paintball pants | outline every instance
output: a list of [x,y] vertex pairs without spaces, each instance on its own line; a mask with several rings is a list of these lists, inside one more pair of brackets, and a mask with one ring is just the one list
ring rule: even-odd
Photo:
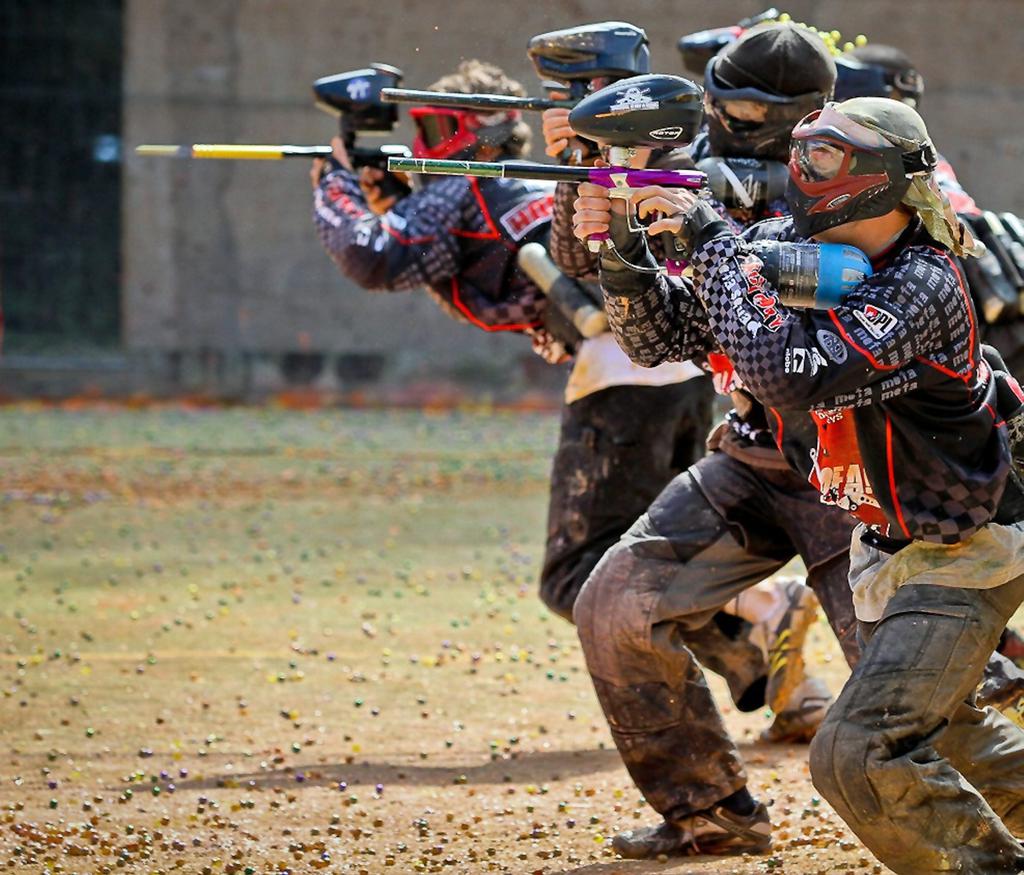
[[[1024,599],[1024,575],[991,589],[970,589],[929,584],[927,570],[895,591],[878,622],[861,626],[865,644],[860,661],[811,745],[811,773],[816,787],[876,857],[900,875],[952,872],[990,875],[1024,871],[1024,849],[1014,836],[1024,835],[1024,732],[991,709],[978,710],[973,693],[1005,624]],[[1024,524],[1014,526],[1021,531],[1016,551],[1024,550]],[[991,574],[1000,575],[1000,562],[992,562]],[[970,541],[960,550],[971,551]],[[855,541],[853,551],[864,549]]]
[[598,564],[580,594],[574,611],[579,636],[596,692],[625,765],[649,804],[667,818],[680,818],[709,807],[747,784],[740,756],[727,731],[703,675],[704,658],[693,645],[718,609],[751,585],[762,581],[799,553],[808,569],[808,584],[814,589],[849,661],[857,658],[856,625],[847,573],[852,521],[840,509],[823,506],[816,491],[795,473],[752,467],[716,451],[670,482],[649,508]]
[[663,386],[615,386],[592,393],[563,408],[559,441],[552,467],[546,545],[540,579],[540,597],[552,611],[571,621],[573,605],[584,582],[602,556],[642,514],[670,480],[705,454],[704,444],[710,427],[714,393],[710,379],[702,377]]
[[[540,597],[551,610],[569,621],[580,589],[598,561],[647,508],[672,478],[704,455],[714,395],[710,380],[702,377],[663,386],[613,386],[589,395],[563,408],[559,445],[552,466],[547,541],[540,581]],[[761,649],[746,639],[751,627],[739,619],[720,614],[694,637],[692,646],[706,667],[725,679],[737,708],[747,711],[763,706],[767,666]]]

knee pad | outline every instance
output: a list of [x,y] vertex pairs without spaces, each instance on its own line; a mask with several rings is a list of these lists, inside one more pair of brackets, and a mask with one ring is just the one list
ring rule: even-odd
[[881,804],[872,776],[879,762],[879,737],[865,728],[842,719],[841,715],[830,714],[818,730],[810,745],[809,764],[812,783],[820,793],[840,814],[856,832],[857,826],[850,820],[868,822],[881,815]]
[[657,594],[637,586],[643,576],[638,571],[638,561],[628,546],[620,542],[609,550],[587,580],[575,602],[573,617],[591,674],[610,679],[617,677],[622,661],[629,654],[648,654],[651,648],[650,607]]
[[832,803],[840,794],[839,787],[842,782],[845,757],[837,745],[838,724],[826,718],[824,722],[818,729],[809,746],[809,766],[812,783],[825,799]]

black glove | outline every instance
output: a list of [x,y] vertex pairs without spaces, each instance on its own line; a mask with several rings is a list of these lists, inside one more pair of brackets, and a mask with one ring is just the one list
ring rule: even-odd
[[324,179],[337,170],[348,170],[332,155],[323,157],[319,176],[318,183],[323,182]]
[[710,202],[704,199],[699,199],[681,216],[682,222],[681,228],[675,235],[675,247],[676,257],[682,256],[689,258],[693,251],[713,237],[729,232],[729,227]]
[[614,272],[628,270],[635,266],[645,269],[657,269],[657,264],[648,245],[646,233],[633,231],[629,228],[628,217],[613,210],[609,224],[609,234],[614,250],[602,249],[600,260],[600,269]]

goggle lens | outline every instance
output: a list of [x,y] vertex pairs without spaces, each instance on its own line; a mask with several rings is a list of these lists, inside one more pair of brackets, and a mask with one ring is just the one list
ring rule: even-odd
[[792,155],[804,180],[808,182],[818,182],[834,179],[842,168],[845,152],[843,148],[824,140],[812,139],[793,140]]
[[457,116],[439,113],[418,114],[413,118],[425,147],[433,149],[448,141],[458,132],[459,126]]
[[746,119],[741,119],[729,113],[724,105],[720,101],[712,99],[711,104],[713,110],[725,129],[733,133],[739,134],[754,131],[763,126],[765,119],[755,121]]

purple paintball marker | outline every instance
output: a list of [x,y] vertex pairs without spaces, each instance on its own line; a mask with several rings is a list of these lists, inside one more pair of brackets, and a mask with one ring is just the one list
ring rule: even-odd
[[[706,175],[700,171],[663,169],[634,169],[623,166],[601,167],[577,167],[513,161],[503,162],[485,162],[399,157],[391,157],[388,161],[388,171],[446,175],[463,175],[477,177],[515,178],[546,181],[579,183],[590,182],[609,189],[609,197],[627,200],[637,189],[654,185],[679,188],[700,189],[706,184]],[[593,252],[611,244],[608,233],[592,236],[587,242]],[[680,274],[683,264],[671,259],[667,264],[669,274]],[[635,231],[643,231],[634,214],[628,213],[630,228]]]
[[[608,188],[610,197],[626,200],[638,189],[653,185],[700,190],[706,183],[706,174],[693,170],[630,168],[639,149],[663,150],[687,145],[699,131],[702,119],[702,89],[692,82],[679,76],[647,74],[621,80],[584,98],[570,113],[569,123],[577,134],[607,149],[609,167],[562,166],[512,161],[498,163],[394,157],[389,159],[389,170],[418,173],[515,178],[579,183],[590,182]],[[613,246],[607,233],[588,239],[590,251]],[[669,274],[681,274],[684,264],[671,258],[671,248],[666,268]],[[634,212],[628,211],[627,216],[631,230],[642,231]]]

